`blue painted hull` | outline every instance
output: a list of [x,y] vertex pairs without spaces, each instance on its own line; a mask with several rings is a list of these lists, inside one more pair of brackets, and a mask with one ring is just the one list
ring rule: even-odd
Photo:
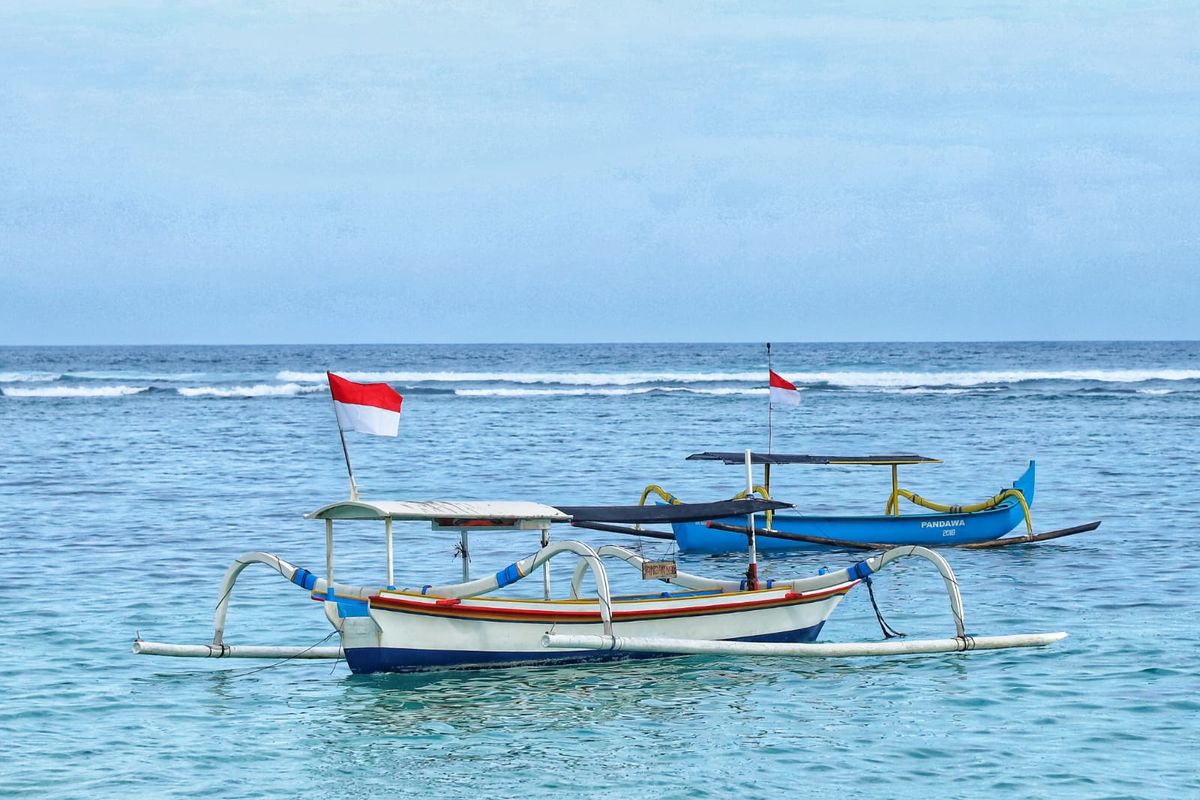
[[[509,652],[430,650],[403,648],[372,647],[368,648],[349,648],[345,650],[346,663],[354,674],[368,674],[386,672],[397,673],[498,668],[517,666],[558,665],[615,661],[632,659],[669,657],[673,654],[614,651]],[[791,643],[810,643],[816,641],[824,624],[824,622],[807,628],[766,635],[737,638],[733,641]]]
[[[819,516],[776,513],[773,518],[773,529],[786,533],[873,544],[941,546],[968,544],[993,540],[1005,535],[1024,521],[1024,514],[1019,502],[1011,497],[993,509],[971,513],[923,513],[898,516]],[[683,552],[719,553],[743,551],[747,548],[746,535],[713,529],[700,522],[672,524],[678,547]],[[756,544],[759,552],[826,549],[823,545],[758,536]],[[1035,463],[1031,461],[1026,471],[1012,486],[1022,492],[1028,504],[1032,506],[1034,495]],[[746,526],[746,517],[718,519],[728,525]],[[760,515],[755,522],[761,527],[766,520]]]

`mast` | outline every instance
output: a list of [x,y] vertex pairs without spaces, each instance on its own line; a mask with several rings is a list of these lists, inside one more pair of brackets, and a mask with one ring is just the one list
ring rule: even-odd
[[[772,449],[773,430],[772,423],[772,404],[770,401],[770,392],[768,395],[768,448],[767,453],[771,455]],[[766,346],[768,361],[769,376],[773,368],[771,348],[771,344],[768,340]]]
[[[757,559],[754,514],[748,514],[747,519],[747,526],[749,534],[749,562],[747,570],[747,589],[752,591],[758,589]],[[745,452],[745,462],[747,489],[747,498],[753,498],[752,452],[749,448]]]
[[[768,388],[768,446],[767,453],[769,456],[772,452],[773,437],[772,412],[773,405],[770,400],[770,385]],[[764,487],[769,495],[770,489],[770,471],[771,467],[770,463],[764,463]],[[773,369],[771,342],[767,341],[766,345],[768,360],[769,377]],[[768,511],[767,523],[769,528],[771,523],[771,515]]]

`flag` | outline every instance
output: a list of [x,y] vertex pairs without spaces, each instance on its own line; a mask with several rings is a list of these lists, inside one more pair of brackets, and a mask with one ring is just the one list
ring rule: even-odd
[[773,371],[769,369],[769,402],[773,405],[798,405],[800,401],[800,394],[796,386]]
[[397,436],[403,397],[385,383],[362,384],[353,382],[327,371],[329,384],[339,428],[343,431],[350,430],[376,435]]

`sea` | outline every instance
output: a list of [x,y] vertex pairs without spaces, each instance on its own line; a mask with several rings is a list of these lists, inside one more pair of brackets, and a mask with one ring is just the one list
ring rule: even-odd
[[[281,798],[731,798],[779,794],[807,798],[1200,798],[1200,580],[1196,523],[1200,502],[1200,342],[1022,342],[1018,343],[774,343],[714,344],[0,347],[0,597],[6,618],[0,686],[0,796],[7,798]],[[346,434],[347,447],[364,499],[523,499],[555,504],[633,504],[651,482],[690,502],[728,498],[746,486],[743,468],[684,459],[699,450],[766,450],[841,455],[907,452],[944,460],[901,469],[901,485],[937,502],[971,503],[993,496],[1037,460],[1033,525],[1041,532],[1101,519],[1096,531],[1038,544],[980,551],[945,550],[961,585],[968,632],[978,636],[1066,630],[1070,637],[1048,648],[888,658],[680,657],[603,665],[355,677],[342,662],[173,659],[132,654],[134,638],[181,643],[210,642],[220,580],[237,555],[263,549],[320,573],[324,566],[324,526],[303,515],[348,494],[346,467],[325,378],[326,369],[358,381],[387,381],[405,396],[398,438]],[[307,593],[262,567],[250,567],[234,590],[225,641],[250,645],[328,645],[331,628]],[[790,466],[773,471],[772,494],[810,513],[882,514],[891,485],[886,468]],[[910,558],[875,576],[874,595],[886,623],[913,638],[952,636],[954,627],[942,582],[930,565]],[[417,584],[459,580],[456,537],[411,524],[397,528],[397,581]],[[668,542],[556,528],[556,537],[629,546],[693,572],[733,579],[745,570],[745,554],[678,554]],[[338,580],[382,585],[385,561],[381,527],[363,522],[337,528]],[[822,642],[877,641],[883,636],[869,597],[854,589],[823,628]],[[482,576],[538,549],[533,534],[477,534],[468,568]],[[854,552],[832,550],[764,556],[766,577],[806,576],[859,561]],[[799,388],[801,403],[768,413],[767,364]],[[616,589],[636,588],[641,577],[619,564],[611,568]],[[562,592],[574,566],[561,562],[551,578]]]

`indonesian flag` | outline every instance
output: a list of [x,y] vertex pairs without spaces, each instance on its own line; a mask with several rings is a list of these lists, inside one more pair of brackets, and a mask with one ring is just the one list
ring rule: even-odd
[[798,405],[800,401],[800,393],[796,386],[773,371],[769,369],[769,402],[774,405]]
[[353,382],[327,371],[334,407],[339,429],[343,431],[350,430],[374,435],[397,436],[403,399],[401,395],[385,383],[362,384]]

